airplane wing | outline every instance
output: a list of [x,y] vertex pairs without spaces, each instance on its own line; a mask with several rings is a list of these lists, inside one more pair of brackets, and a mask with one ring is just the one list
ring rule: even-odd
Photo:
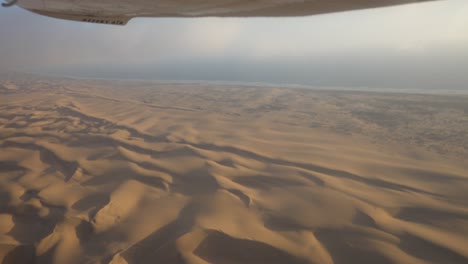
[[95,23],[124,25],[131,19],[135,17],[258,17],[304,16],[363,9],[430,1],[435,0],[6,0],[5,6],[10,6],[14,4],[36,13],[53,17],[78,21]]

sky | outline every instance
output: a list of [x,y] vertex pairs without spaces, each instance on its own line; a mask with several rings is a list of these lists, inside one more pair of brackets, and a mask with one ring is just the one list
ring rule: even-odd
[[0,9],[0,67],[14,70],[91,78],[178,80],[195,80],[292,84],[299,84],[320,87],[350,87],[410,89],[442,89],[468,90],[468,0],[444,0],[432,2],[385,8],[306,17],[281,18],[139,18],[131,20],[127,26],[98,25],[60,20],[37,15],[16,7]]

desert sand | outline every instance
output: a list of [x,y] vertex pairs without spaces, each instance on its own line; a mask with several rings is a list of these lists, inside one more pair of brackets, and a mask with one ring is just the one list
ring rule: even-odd
[[24,78],[3,78],[0,83],[0,264],[41,263],[216,263],[314,263],[318,264],[367,263],[468,263],[468,96],[332,91],[195,83],[185,83]]

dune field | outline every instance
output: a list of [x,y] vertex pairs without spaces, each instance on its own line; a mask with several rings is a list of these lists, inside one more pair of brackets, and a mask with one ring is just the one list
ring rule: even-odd
[[468,96],[357,92],[255,87],[217,84],[24,78],[4,78],[0,82],[0,264],[85,263],[213,263],[218,264],[249,263],[313,263],[317,264],[370,263],[468,263]]

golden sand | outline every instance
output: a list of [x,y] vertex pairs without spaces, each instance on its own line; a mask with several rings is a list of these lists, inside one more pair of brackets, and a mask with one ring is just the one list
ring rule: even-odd
[[14,80],[0,83],[0,259],[2,264],[13,263],[269,263],[468,263],[468,178],[467,157],[468,135],[467,96],[413,95],[250,87],[229,85],[67,80]]

